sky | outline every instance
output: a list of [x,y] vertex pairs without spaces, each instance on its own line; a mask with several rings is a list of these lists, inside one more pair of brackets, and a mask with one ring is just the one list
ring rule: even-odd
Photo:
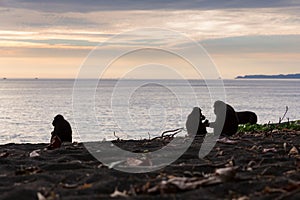
[[[120,78],[124,76],[128,78],[172,78],[171,74],[165,69],[174,70],[187,78],[200,78],[193,66],[198,66],[203,77],[212,65],[203,60],[195,46],[195,42],[201,46],[202,52],[207,54],[219,75],[212,78],[221,77],[225,79],[231,79],[239,75],[252,74],[280,74],[299,73],[300,59],[300,0],[189,0],[185,1],[179,0],[83,0],[1,0],[0,5],[0,77],[13,78],[76,78],[83,66],[91,65],[90,73],[86,74],[86,78]],[[127,56],[119,55],[116,61],[109,65],[108,59],[122,52],[130,51],[134,48],[154,48],[149,51],[128,52]],[[156,31],[152,32],[151,28],[166,30],[175,34],[171,37]],[[101,48],[101,52],[96,56],[90,56],[94,49]],[[139,35],[139,30],[145,28],[149,31],[145,35]],[[105,73],[99,73],[98,67],[102,68],[107,64]],[[182,53],[187,56],[173,55],[173,51]],[[189,58],[197,61],[191,65]]]

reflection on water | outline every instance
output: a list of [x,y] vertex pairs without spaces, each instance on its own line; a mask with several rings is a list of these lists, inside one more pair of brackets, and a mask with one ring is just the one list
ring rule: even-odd
[[[118,107],[112,111],[111,108],[111,92],[116,82],[112,80],[101,80],[95,93],[94,113],[86,113],[85,109],[82,113],[94,117],[98,120],[99,126],[90,128],[94,130],[92,134],[81,138],[84,140],[90,140],[114,139],[113,131],[120,137],[137,139],[144,138],[149,138],[148,133],[153,137],[158,135],[165,130],[178,128],[184,126],[187,114],[192,110],[192,106],[183,109],[177,96],[172,91],[172,87],[180,90],[182,95],[189,96],[190,94],[181,81],[176,81],[172,80],[166,81],[170,87],[168,88],[153,84],[144,85],[135,90],[130,96],[129,101],[121,98],[126,97],[127,86],[138,84],[138,81],[128,81],[128,85],[123,85],[118,95]],[[76,127],[74,123],[72,105],[73,80],[0,80],[0,143],[19,142],[28,142],[33,143],[44,142],[48,142],[53,128],[51,124],[54,116],[59,113],[64,115],[66,119],[70,122],[73,128],[74,136],[74,140],[78,141],[82,141],[77,134]],[[285,110],[285,106],[289,106],[289,110],[286,116],[291,120],[299,119],[299,92],[300,80],[225,80],[226,100],[231,105],[237,110],[250,110],[256,112],[259,118],[259,123],[277,122],[283,114]],[[214,116],[210,97],[204,81],[190,81],[197,96],[198,103],[201,108],[203,113],[209,120],[214,121]],[[122,130],[123,125],[117,124],[115,119],[126,111],[128,112],[129,120],[138,128],[127,131]],[[86,122],[86,126],[89,126],[89,122]],[[97,134],[94,134],[96,129]]]

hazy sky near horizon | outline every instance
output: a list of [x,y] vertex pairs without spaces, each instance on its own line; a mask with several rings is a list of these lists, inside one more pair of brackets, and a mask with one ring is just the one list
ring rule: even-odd
[[[122,43],[114,43],[113,37],[124,32],[142,28],[161,28],[177,32],[197,42],[203,46],[217,67],[221,77],[226,78],[233,78],[238,75],[251,74],[276,74],[299,73],[300,59],[300,1],[296,0],[197,0],[115,0],[111,1],[99,0],[73,1],[53,0],[1,0],[0,8],[0,76],[10,78],[76,78],[80,68],[90,52],[100,43],[106,42],[106,52],[88,62],[96,67],[107,57],[113,55],[120,50],[128,47],[144,45],[164,49],[165,47],[188,53],[190,57],[197,58],[198,54],[193,49],[191,45],[185,41],[165,37],[149,39],[133,34],[123,37]],[[162,53],[160,59],[152,56],[153,51],[146,51],[142,53],[132,54],[126,58],[120,60],[105,74],[105,78],[118,78],[127,70],[131,70],[134,65],[148,64],[153,57],[152,62],[169,66],[180,72],[184,72],[187,78],[199,78],[188,64],[169,54]],[[144,67],[145,71],[140,69],[129,78],[172,78],[165,68],[161,70],[157,66],[153,72]],[[201,65],[201,70],[207,70],[206,62],[199,61],[196,65]],[[87,77],[100,76],[92,71]]]

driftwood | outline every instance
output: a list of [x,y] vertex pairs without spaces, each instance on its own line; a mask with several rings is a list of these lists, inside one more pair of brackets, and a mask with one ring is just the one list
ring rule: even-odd
[[[175,135],[176,135],[184,130],[184,128],[178,128],[176,129],[164,131],[161,135],[162,136],[158,136],[151,139],[150,133],[148,131],[148,135],[149,139],[147,140],[151,141],[159,139],[163,139],[167,138],[169,139],[175,137]],[[116,141],[120,141],[121,140],[120,137],[117,136],[115,131],[114,130],[113,134],[116,139]],[[167,133],[171,133],[172,134],[167,134]]]
[[[162,136],[158,136],[151,139],[151,141],[159,139],[163,139],[168,138],[168,139],[172,138],[177,134],[183,131],[183,128],[178,128],[176,129],[164,131],[161,135]],[[165,135],[168,133],[173,133],[171,134]]]

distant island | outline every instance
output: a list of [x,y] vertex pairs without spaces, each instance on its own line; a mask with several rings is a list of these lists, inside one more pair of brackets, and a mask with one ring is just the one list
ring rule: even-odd
[[242,76],[238,76],[234,79],[300,79],[300,73],[296,74],[289,74],[285,75],[281,74],[277,75],[248,75]]

